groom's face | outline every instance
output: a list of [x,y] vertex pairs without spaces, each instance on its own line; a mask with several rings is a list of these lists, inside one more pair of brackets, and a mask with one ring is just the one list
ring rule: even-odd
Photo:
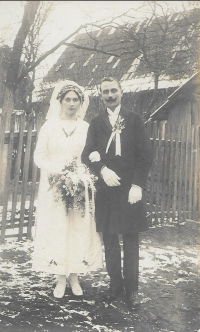
[[122,92],[119,85],[117,81],[111,81],[113,82],[105,81],[101,83],[101,97],[104,104],[107,107],[113,111],[114,111],[117,106],[121,103]]

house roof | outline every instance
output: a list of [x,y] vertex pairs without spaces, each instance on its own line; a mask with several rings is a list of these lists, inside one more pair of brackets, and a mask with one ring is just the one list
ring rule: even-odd
[[187,93],[193,91],[196,86],[200,84],[199,78],[197,81],[197,78],[199,74],[197,71],[196,73],[192,75],[189,79],[185,80],[185,82],[180,86],[167,98],[166,102],[154,111],[150,116],[150,117],[147,122],[149,121],[162,119],[166,117],[167,113],[171,110],[171,106],[172,106],[179,96],[183,97],[183,95],[187,96]]
[[[81,47],[77,48],[66,46],[65,50],[43,80],[43,89],[35,90],[34,100],[44,100],[48,103],[53,88],[59,80],[67,79],[72,80],[83,86],[88,90],[89,94],[94,96],[99,94],[99,86],[101,79],[105,76],[116,76],[120,81],[124,92],[134,92],[145,91],[154,89],[154,77],[153,73],[145,63],[141,54],[138,50],[137,42],[131,35],[137,33],[138,38],[142,39],[144,33],[144,29],[147,29],[149,54],[154,56],[155,46],[154,41],[158,42],[159,35],[158,26],[155,19],[151,24],[146,20],[123,25],[117,28],[107,27],[101,30],[94,30],[87,33],[80,33],[73,38],[72,42]],[[185,17],[180,14],[174,14],[167,18],[168,29],[169,28],[166,40],[158,52],[160,59],[159,63],[163,67],[159,80],[159,89],[165,90],[178,87],[196,71],[197,57],[198,52],[197,47],[198,30],[196,32],[196,27],[200,20],[200,11],[196,10],[188,13],[188,23],[185,25]],[[188,38],[191,42],[188,45],[182,38],[186,29]],[[97,52],[93,52],[88,48],[94,48],[96,44],[97,48],[106,53]],[[187,47],[193,50],[192,54],[187,52]],[[163,24],[164,18],[160,18],[159,24]],[[186,72],[181,72],[182,67]],[[113,54],[104,54],[109,52]],[[81,49],[82,47],[87,49]]]
[[[144,28],[147,32],[148,38],[148,44],[146,45],[149,50],[148,55],[152,62],[155,55],[155,50],[160,34],[156,19],[150,23],[146,19],[142,22],[135,22],[123,25],[117,28],[111,27],[107,27],[101,30],[95,30],[89,33],[84,32],[77,35],[73,38],[73,43],[84,48],[93,48],[96,44],[99,50],[112,53],[114,55],[97,52],[93,52],[87,49],[76,48],[67,46],[65,50],[57,61],[52,67],[43,81],[45,89],[37,94],[37,98],[45,95],[46,91],[53,88],[56,82],[60,80],[67,79],[73,80],[87,88],[91,95],[97,95],[99,92],[99,86],[101,79],[105,76],[116,76],[120,81],[124,92],[134,92],[154,89],[154,77],[153,73],[143,60],[143,57],[139,51],[136,39],[132,38],[134,33],[141,41],[144,35]],[[167,23],[169,27],[163,47],[157,53],[159,56],[160,70],[161,74],[159,78],[159,88],[164,89],[171,87],[179,87],[196,69],[195,65],[197,62],[197,47],[196,24],[200,19],[199,10],[188,12],[188,24],[184,23],[185,17],[182,17],[180,13],[174,14],[167,18]],[[182,39],[185,29],[190,37],[191,42],[189,45]],[[195,51],[192,54],[187,52],[187,47]],[[164,18],[160,18],[160,23],[162,26]],[[158,61],[153,65],[158,67]],[[181,72],[182,67],[187,72]],[[176,29],[173,27],[176,23]]]

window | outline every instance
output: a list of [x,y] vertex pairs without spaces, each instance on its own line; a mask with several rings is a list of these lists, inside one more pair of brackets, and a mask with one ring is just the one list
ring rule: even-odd
[[98,67],[98,65],[94,65],[96,66],[92,69],[92,72],[95,72]]
[[114,64],[112,68],[116,68],[120,61],[120,59],[118,59]]
[[74,67],[75,63],[71,63],[71,64],[68,68],[68,69],[72,69]]
[[56,65],[55,71],[57,72],[62,66],[63,65],[58,65],[57,67]]
[[135,58],[127,72],[127,73],[124,74],[122,78],[122,80],[124,80],[131,79],[135,73],[135,72],[137,68],[140,63],[140,58],[141,60],[142,56],[141,54],[138,58]]
[[93,58],[94,54],[91,54],[88,59],[89,60],[86,60],[84,64],[83,65],[83,66],[87,66],[87,65],[92,58]]
[[139,22],[137,25],[135,32],[136,33],[139,31],[142,23],[143,22]]
[[112,27],[108,34],[109,35],[113,34],[114,33],[116,29],[113,27]]
[[92,83],[93,79],[93,78],[89,81],[88,86]]
[[110,56],[108,60],[107,59],[107,63],[111,63],[113,61],[114,57],[115,56]]
[[96,36],[97,37],[99,37],[102,32],[102,30],[99,30],[99,31]]

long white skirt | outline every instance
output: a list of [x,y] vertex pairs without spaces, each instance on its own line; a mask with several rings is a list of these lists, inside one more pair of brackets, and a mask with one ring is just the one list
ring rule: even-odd
[[79,211],[71,211],[67,216],[64,204],[62,201],[56,202],[52,190],[45,190],[49,187],[46,176],[44,176],[41,182],[38,197],[38,202],[36,214],[35,239],[32,266],[33,270],[38,271],[42,271],[55,274],[69,275],[71,273],[84,273],[96,270],[103,267],[102,250],[102,245],[100,235],[96,231],[95,221],[92,215],[88,213],[84,218]]

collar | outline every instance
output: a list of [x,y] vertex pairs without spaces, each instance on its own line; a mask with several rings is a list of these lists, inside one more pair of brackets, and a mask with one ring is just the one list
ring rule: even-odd
[[108,115],[118,115],[120,111],[121,107],[121,104],[117,106],[114,111],[113,111],[108,108],[107,109]]

